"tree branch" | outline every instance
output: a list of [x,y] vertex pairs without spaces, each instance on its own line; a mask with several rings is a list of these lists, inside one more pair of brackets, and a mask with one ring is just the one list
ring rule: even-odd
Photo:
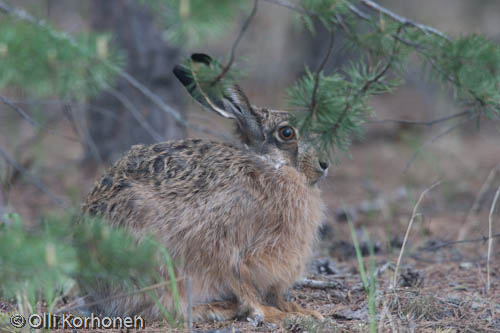
[[68,205],[59,198],[52,192],[42,183],[36,178],[29,173],[25,168],[15,161],[15,159],[11,156],[4,150],[0,146],[0,155],[11,165],[16,169],[24,176],[28,178],[31,183],[41,191],[46,194],[59,206],[66,210],[69,210]]
[[442,132],[433,137],[426,141],[419,147],[417,149],[412,155],[410,159],[407,163],[403,172],[406,172],[422,150],[423,148],[429,144],[433,143],[466,123],[472,120],[477,118],[480,114],[477,112],[472,112],[468,118],[461,121],[448,128]]
[[263,0],[263,1],[276,5],[287,8],[300,14],[311,14],[301,7],[293,3],[286,0]]
[[[411,26],[415,27],[427,34],[431,33],[447,40],[451,40],[448,36],[440,31],[432,27],[417,23],[405,17],[399,15],[391,11],[386,8],[381,6],[373,1],[369,0],[359,0],[362,4],[380,13],[382,13],[388,16],[395,21],[399,22],[404,25]],[[356,8],[356,7],[350,4],[350,9],[354,11],[351,7]],[[347,0],[346,3],[349,3]]]
[[85,144],[98,163],[101,168],[103,160],[95,142],[89,133],[87,124],[83,120],[80,112],[75,112],[74,108],[80,107],[71,103],[66,103],[68,104],[63,104],[61,108],[62,112],[67,118],[76,134],[80,137],[81,142]]
[[437,124],[439,124],[455,118],[459,118],[476,112],[471,110],[467,110],[462,112],[461,112],[440,118],[428,121],[414,121],[406,120],[388,119],[384,119],[369,121],[365,122],[368,124],[394,123],[400,124],[413,125],[417,125],[431,127]]
[[0,96],[0,102],[8,106],[13,110],[16,112],[23,118],[33,126],[36,127],[40,125],[33,119],[22,109],[6,98],[2,96]]
[[350,10],[359,17],[365,20],[370,20],[370,16],[362,11],[360,9],[346,1]]
[[[369,0],[359,0],[362,4],[380,13],[382,13],[388,16],[395,21],[399,22],[404,25],[412,26],[422,31],[427,34],[430,33],[450,41],[450,39],[447,35],[435,28],[419,23],[397,14],[391,11],[386,8],[381,6],[373,1]],[[307,15],[315,15],[312,13],[308,12],[303,8],[289,1],[285,0],[262,0],[269,3],[283,7],[287,8],[300,14]],[[352,12],[359,17],[365,20],[370,20],[371,16],[367,14],[351,3],[347,0],[344,0],[351,12]]]
[[[32,126],[37,128],[41,128],[42,126],[43,125],[36,121],[30,116],[21,108],[8,99],[2,96],[0,96],[0,102],[4,104],[13,110],[17,113]],[[74,142],[81,142],[75,138],[60,134],[55,131],[50,129],[46,129],[47,132],[52,135],[61,137]]]
[[122,93],[114,88],[109,89],[110,94],[118,100],[132,115],[137,121],[150,135],[156,141],[160,142],[165,140],[164,136],[159,134],[149,123],[148,121],[139,110],[138,110],[130,99]]
[[496,234],[491,235],[491,237],[484,236],[480,238],[472,239],[468,239],[452,241],[445,241],[440,243],[440,244],[423,247],[418,248],[418,251],[422,252],[425,251],[434,252],[442,248],[461,244],[472,243],[477,243],[481,242],[486,243],[489,239],[500,238],[500,233],[496,233]]
[[236,49],[242,38],[244,34],[248,28],[257,11],[258,5],[258,0],[254,0],[254,4],[251,12],[244,23],[236,39],[233,44],[231,49],[230,58],[226,66],[222,70],[221,72],[211,83],[212,86],[216,85],[227,73],[230,69],[235,59],[235,55]]

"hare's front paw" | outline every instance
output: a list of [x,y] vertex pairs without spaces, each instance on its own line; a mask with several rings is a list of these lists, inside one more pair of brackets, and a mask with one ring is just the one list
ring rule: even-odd
[[264,311],[264,321],[270,323],[279,323],[285,320],[287,314],[284,312],[274,307],[270,306],[262,306],[262,307]]
[[323,321],[325,320],[324,316],[319,313],[318,311],[306,309],[303,308],[298,312],[300,316],[305,316],[312,317],[318,320]]
[[304,308],[293,302],[289,302],[283,301],[281,302],[280,303],[280,309],[291,315],[293,315],[301,317],[312,317],[319,320],[323,321],[325,318],[318,312],[317,311]]
[[262,305],[247,305],[245,306],[240,306],[238,318],[247,320],[251,322],[255,325],[260,324],[264,322],[271,323],[277,323],[283,321],[287,315],[285,313],[274,307]]
[[239,306],[237,318],[241,320],[248,320],[254,322],[261,323],[264,319],[265,316],[264,311],[259,305],[250,304],[246,303],[248,304],[242,304]]

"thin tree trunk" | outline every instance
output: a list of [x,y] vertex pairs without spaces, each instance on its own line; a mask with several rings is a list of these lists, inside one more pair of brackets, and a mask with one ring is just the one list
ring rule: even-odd
[[[173,79],[172,68],[178,61],[178,50],[167,44],[162,37],[163,31],[155,25],[153,17],[149,11],[134,0],[92,0],[91,5],[92,27],[95,31],[111,33],[113,42],[125,52],[127,64],[126,71],[160,97],[167,103],[179,110],[182,103],[180,88]],[[87,156],[97,158],[97,154],[104,161],[112,161],[134,144],[156,142],[160,135],[164,140],[182,138],[185,134],[185,129],[180,126],[168,115],[162,111],[147,98],[128,84],[123,80],[119,80],[115,89],[103,93],[96,98],[90,100],[87,115],[87,123],[90,139],[95,144],[94,149],[88,148]],[[151,127],[144,126],[137,120],[138,111]],[[131,112],[131,108],[135,109],[136,113]]]

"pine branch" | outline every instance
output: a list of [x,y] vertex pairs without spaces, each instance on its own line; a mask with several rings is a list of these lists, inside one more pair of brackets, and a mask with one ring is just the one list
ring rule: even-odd
[[225,65],[221,72],[211,83],[212,86],[216,85],[227,73],[230,69],[235,59],[235,55],[236,49],[246,31],[249,27],[251,22],[255,16],[258,6],[258,0],[254,0],[254,4],[251,12],[244,23],[236,39],[233,44],[231,49],[230,58],[226,66]]
[[[344,108],[336,122],[335,122],[331,128],[331,132],[333,136],[336,136],[341,124],[347,116],[348,113],[351,107],[351,103],[346,102],[346,104]],[[351,97],[352,90],[350,90],[346,100],[347,102]]]
[[[449,84],[454,90],[455,98],[463,103],[471,100],[475,110],[470,110],[426,122],[417,122],[390,120],[386,121],[429,126],[455,119],[466,117],[465,121],[454,125],[425,143],[434,142],[471,119],[480,119],[481,112],[490,117],[500,114],[500,104],[498,100],[498,82],[497,75],[500,70],[498,64],[500,50],[481,38],[464,38],[453,41],[445,34],[434,28],[411,20],[395,13],[370,0],[359,0],[361,4],[388,18],[390,22],[388,27],[376,22],[372,15],[367,15],[349,1],[345,0],[345,8],[336,6],[328,7],[328,3],[302,2],[303,6],[284,0],[265,0],[266,2],[287,8],[307,17],[306,23],[312,25],[311,17],[318,19],[329,29],[336,25],[340,26],[355,44],[368,51],[379,55],[388,56],[388,60],[384,67],[374,75],[370,75],[364,83],[351,79],[349,90],[340,89],[329,94],[338,94],[340,99],[346,101],[344,107],[339,111],[339,106],[325,108],[321,124],[310,124],[306,117],[302,122],[305,131],[309,130],[319,133],[324,144],[334,143],[338,146],[345,144],[348,135],[356,132],[359,128],[358,117],[362,116],[361,109],[365,107],[365,98],[372,94],[372,85],[379,83],[373,93],[377,93],[377,89],[390,90],[391,80],[386,86],[381,81],[389,70],[406,59],[399,56],[401,50],[404,57],[408,57],[407,52],[414,51],[421,56],[422,62],[430,64],[432,72],[438,74],[439,81]],[[377,28],[372,35],[365,35],[363,39],[356,33],[351,32],[347,24],[354,19],[345,12],[348,11]],[[293,105],[303,107],[305,102],[300,100],[307,97],[308,83],[305,79],[298,84],[293,92],[292,101]],[[320,76],[316,72],[310,106],[311,118],[316,119],[317,96]],[[479,73],[474,74],[465,66],[468,62],[479,67]],[[353,72],[357,79],[364,78],[367,73]],[[408,167],[417,156],[418,150],[408,163]],[[332,126],[326,124],[330,119],[334,119]],[[392,45],[392,52],[387,50],[388,45]],[[392,37],[394,41],[389,41],[386,37]],[[487,62],[482,65],[483,57]],[[397,23],[397,32],[393,29]],[[480,81],[475,84],[472,80]],[[486,76],[483,80],[480,75]]]
[[315,75],[314,82],[314,86],[311,99],[311,103],[310,110],[312,111],[312,115],[313,119],[316,119],[317,113],[317,100],[316,102],[318,87],[319,89],[320,79],[320,75],[324,68],[330,56],[333,49],[334,43],[334,33],[332,30],[330,33],[330,39],[328,49],[326,54],[322,62],[318,68]]
[[[391,66],[397,52],[397,47],[398,46],[394,45],[391,55],[384,68],[371,79],[366,81],[363,85],[361,89],[357,92],[353,98],[355,100],[367,92],[371,85],[378,82],[387,72]],[[337,131],[344,120],[347,116],[352,104],[347,102],[345,107],[343,111],[335,124],[333,125],[332,130],[333,135],[337,135]],[[400,26],[397,33],[398,35],[401,31],[402,26]],[[350,99],[348,97],[347,101]]]
[[[372,79],[367,81],[363,87],[361,93],[363,93],[367,91],[371,85],[379,81],[387,72],[392,65],[398,51],[397,46],[397,44],[395,43],[392,50],[391,54],[384,68]],[[404,25],[400,25],[398,28],[396,35],[397,37],[401,33],[403,26]]]
[[383,69],[378,73],[371,79],[365,82],[359,94],[359,95],[364,93],[369,89],[372,84],[379,82],[381,78],[385,75],[391,66],[392,64],[393,59],[393,55],[391,55],[390,59],[389,59]]
[[[429,63],[434,70],[444,76],[448,82],[458,87],[462,88],[463,86],[461,82],[460,82],[455,78],[451,76],[446,74],[436,63],[432,57],[431,55],[430,55],[425,52],[420,48],[421,49],[415,49],[418,53],[422,55]],[[486,106],[486,102],[471,90],[466,88],[467,92],[482,106]]]

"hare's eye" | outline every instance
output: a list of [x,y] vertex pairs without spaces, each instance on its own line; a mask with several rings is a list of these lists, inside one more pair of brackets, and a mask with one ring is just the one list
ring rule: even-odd
[[279,135],[281,139],[286,141],[291,140],[295,138],[295,131],[292,127],[288,126],[284,126],[279,129]]

